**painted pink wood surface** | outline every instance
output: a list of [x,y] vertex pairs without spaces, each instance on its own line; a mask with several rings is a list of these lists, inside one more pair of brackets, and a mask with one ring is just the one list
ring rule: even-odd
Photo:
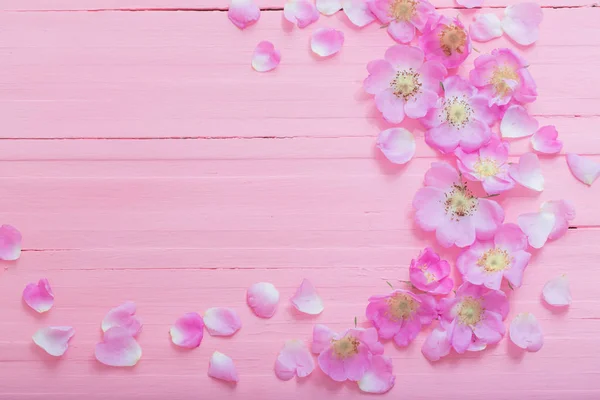
[[[0,121],[0,222],[18,225],[25,237],[23,257],[16,263],[4,263],[0,276],[0,399],[106,399],[218,399],[364,398],[353,385],[335,384],[318,371],[305,381],[280,382],[272,372],[276,355],[285,339],[308,339],[315,321],[340,329],[351,326],[356,315],[361,323],[368,296],[389,290],[385,282],[406,279],[408,262],[433,239],[412,227],[410,201],[435,153],[424,144],[419,126],[416,158],[404,168],[391,167],[374,148],[374,137],[385,125],[360,87],[368,60],[380,57],[392,41],[376,25],[353,31],[341,15],[324,19],[304,30],[282,31],[280,11],[263,12],[259,24],[242,33],[232,26],[223,12],[0,12]],[[534,211],[543,200],[566,198],[575,203],[578,215],[567,235],[534,254],[522,288],[510,294],[512,314],[527,311],[537,314],[545,334],[545,347],[537,354],[523,354],[506,340],[480,354],[471,354],[431,364],[419,354],[424,333],[406,350],[388,344],[385,352],[393,358],[398,384],[385,398],[445,399],[596,399],[600,397],[597,332],[600,328],[600,294],[596,288],[600,235],[599,184],[589,188],[573,179],[562,156],[541,159],[547,187],[539,196],[521,188],[499,198],[513,222],[519,213]],[[524,51],[539,86],[540,98],[531,108],[542,124],[556,124],[568,150],[600,159],[599,112],[600,29],[598,8],[547,8],[538,45]],[[99,323],[108,309],[128,299],[137,301],[145,326],[139,340],[145,353],[138,366],[129,370],[107,369],[93,360],[93,346],[100,338]],[[232,339],[206,337],[198,350],[180,351],[169,343],[168,328],[180,314],[220,305],[237,308],[245,327]],[[208,1],[32,1],[1,1],[0,9],[204,8]],[[31,344],[30,336],[37,328],[50,324],[74,324],[77,333],[64,359],[52,361]],[[281,290],[282,302],[275,317],[265,321],[252,316],[245,303],[245,288],[257,281],[271,281]],[[331,60],[314,60],[307,47],[309,33],[322,25],[342,28],[347,40],[342,52]],[[42,318],[27,311],[19,300],[24,284],[48,276],[56,294],[56,308]],[[288,299],[304,276],[316,283],[327,307],[317,318],[300,317],[290,309]],[[540,302],[541,287],[548,279],[567,272],[572,283],[574,302],[567,312],[552,312]],[[242,379],[235,389],[206,377],[209,356],[215,349],[234,357]],[[249,68],[249,59],[256,42],[271,39],[282,51],[282,65],[270,74],[257,74]],[[515,157],[529,150],[527,139],[511,146]],[[509,43],[502,39],[476,47],[483,52]],[[547,5],[574,6],[588,3],[548,0]],[[513,2],[487,1],[488,6]]]

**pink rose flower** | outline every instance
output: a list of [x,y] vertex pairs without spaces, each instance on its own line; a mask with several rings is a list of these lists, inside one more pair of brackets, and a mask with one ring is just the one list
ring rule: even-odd
[[402,290],[396,290],[388,295],[373,296],[369,298],[369,303],[366,309],[366,317],[375,327],[379,335],[382,339],[389,339],[393,338],[396,344],[403,347],[411,343],[420,331],[423,325],[429,325],[437,316],[437,312],[435,299],[431,296],[426,294],[414,294],[408,291]]
[[458,18],[449,18],[445,16],[437,16],[430,19],[423,35],[419,39],[419,46],[424,50],[428,60],[433,60],[441,62],[447,68],[455,68],[461,65],[471,52],[471,41],[470,34]]
[[476,239],[483,240],[490,240],[504,220],[504,211],[495,201],[473,195],[454,168],[446,163],[435,162],[427,172],[424,179],[425,187],[418,190],[413,200],[413,206],[416,210],[415,215],[416,223],[426,231],[435,231],[437,240],[442,246],[447,247],[454,245],[461,247],[470,246]]
[[513,99],[521,103],[529,103],[534,101],[537,97],[537,87],[532,77],[527,68],[528,65],[524,59],[511,50],[506,48],[494,49],[490,55],[486,54],[477,57],[474,62],[474,68],[470,73],[470,82],[489,98],[490,105],[506,105]]
[[428,129],[425,135],[426,143],[444,153],[453,152],[457,147],[466,152],[474,152],[490,141],[492,134],[490,127],[497,121],[497,108],[492,108],[488,105],[489,101],[485,96],[477,93],[477,89],[459,76],[450,76],[443,81],[444,97],[439,99],[437,103],[421,121]]
[[395,45],[387,50],[383,60],[371,61],[367,66],[369,75],[364,82],[365,92],[375,95],[376,104],[386,120],[392,123],[401,123],[405,116],[412,118],[423,118],[431,108],[435,106],[439,96],[440,88],[440,83],[445,77],[447,73],[446,69],[438,62],[424,62],[424,54],[422,50],[416,47],[401,45]]
[[451,292],[455,282],[449,276],[451,269],[450,264],[445,260],[441,260],[432,248],[428,247],[421,252],[417,258],[412,260],[409,268],[410,282],[419,290],[433,294],[438,294],[445,295]]
[[516,288],[521,286],[524,271],[532,255],[527,252],[528,242],[527,237],[516,224],[505,224],[497,230],[492,241],[477,241],[467,249],[462,252],[457,259],[456,265],[465,281],[477,285],[483,285],[491,289],[499,290],[504,276]]
[[403,43],[410,43],[414,38],[417,30],[423,32],[429,18],[435,14],[435,8],[428,1],[422,0],[372,0],[367,3],[370,10],[382,24],[387,24],[387,30],[391,37],[398,42]]

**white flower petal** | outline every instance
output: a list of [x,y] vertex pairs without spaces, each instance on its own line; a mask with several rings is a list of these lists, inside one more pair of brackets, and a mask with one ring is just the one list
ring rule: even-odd
[[215,350],[210,359],[209,364],[208,375],[214,378],[230,382],[238,382],[239,380],[238,374],[232,359],[226,355]]
[[277,377],[283,380],[290,380],[296,375],[301,378],[311,374],[315,367],[314,359],[304,343],[304,342],[297,340],[290,340],[285,343],[284,347],[280,352],[277,358],[275,366],[275,373]]
[[265,282],[261,282],[252,285],[247,292],[247,302],[249,306],[256,315],[262,318],[271,318],[275,313],[279,300],[279,293],[273,284]]
[[533,247],[538,249],[542,247],[546,242],[555,225],[556,219],[555,214],[548,212],[539,212],[537,213],[528,213],[517,216],[518,224],[521,229],[527,236],[529,244]]
[[486,42],[498,37],[502,36],[502,31],[501,22],[497,15],[490,13],[478,14],[470,26],[470,33],[472,40],[480,42]]
[[413,134],[409,131],[403,128],[391,128],[380,132],[377,141],[378,147],[390,162],[397,164],[405,164],[413,158],[416,150],[416,144]]
[[310,281],[306,279],[304,279],[294,295],[291,299],[291,301],[295,308],[301,312],[308,314],[315,315],[320,314],[324,308],[322,300],[318,295],[314,287]]
[[570,289],[569,281],[566,275],[562,275],[547,282],[544,287],[542,292],[544,300],[550,305],[559,307],[571,305],[572,299]]
[[394,386],[395,380],[391,358],[381,355],[374,355],[370,366],[363,376],[357,383],[361,391],[368,393],[382,394],[387,392]]
[[74,328],[67,326],[49,326],[51,327],[41,328],[35,333],[32,338],[35,344],[52,356],[59,357],[63,355],[68,349],[69,340],[74,336]]
[[520,347],[529,351],[536,352],[540,350],[543,345],[543,336],[538,322],[534,315],[530,313],[519,313],[511,322],[509,330],[509,335],[512,342],[519,347]]
[[538,157],[533,153],[526,153],[521,156],[518,163],[510,165],[509,170],[510,176],[519,184],[530,189],[541,192],[544,188],[544,177],[543,177]]
[[506,111],[502,119],[500,126],[500,130],[503,138],[520,138],[533,135],[538,129],[539,123],[535,118],[531,117],[525,108],[519,105],[511,105]]
[[211,336],[230,336],[236,333],[241,328],[242,324],[240,319],[236,312],[232,309],[228,308],[216,307],[218,308],[210,308],[205,311],[203,318],[205,326]]
[[600,163],[596,162],[589,158],[583,157],[579,155],[572,153],[568,153],[566,157],[568,165],[573,175],[579,180],[587,185],[591,186],[594,182],[600,175]]

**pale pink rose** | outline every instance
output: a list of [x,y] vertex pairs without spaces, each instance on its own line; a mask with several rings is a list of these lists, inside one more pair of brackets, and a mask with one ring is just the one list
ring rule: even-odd
[[424,51],[428,60],[440,61],[446,68],[457,68],[462,64],[472,51],[470,34],[458,18],[449,18],[445,16],[440,16],[430,19],[422,35],[419,39],[419,45]]
[[600,175],[600,163],[588,157],[584,157],[573,153],[567,153],[566,160],[572,174],[580,181],[589,186],[591,186]]
[[370,10],[382,24],[387,24],[387,30],[391,37],[398,42],[403,43],[410,43],[414,38],[417,31],[423,32],[430,17],[434,16],[435,12],[435,8],[427,1],[423,0],[369,0],[368,5]]
[[228,17],[232,23],[242,30],[259,20],[260,16],[260,8],[251,0],[231,0],[230,5],[228,11]]
[[401,45],[395,45],[387,50],[383,60],[371,61],[367,66],[369,75],[364,82],[365,92],[375,95],[375,100],[377,107],[387,121],[393,123],[401,123],[405,116],[411,118],[423,118],[431,108],[435,106],[438,100],[440,89],[440,83],[445,77],[447,73],[446,69],[438,62],[424,62],[424,54],[422,50],[416,47]]
[[482,42],[486,42],[501,36],[503,32],[500,19],[495,14],[489,13],[485,13],[476,15],[473,22],[471,24],[469,30],[471,38],[475,41]]
[[311,0],[287,0],[284,6],[283,13],[285,19],[293,24],[296,24],[300,28],[304,28],[319,19],[319,12]]
[[433,294],[438,294],[445,295],[451,292],[454,286],[454,281],[449,276],[451,269],[450,264],[445,260],[441,260],[438,254],[432,248],[428,247],[419,253],[418,257],[412,260],[409,268],[410,282],[419,290]]
[[519,347],[535,353],[540,350],[543,345],[543,335],[538,322],[534,315],[530,313],[521,313],[515,316],[510,325],[509,331],[509,335],[512,342]]
[[539,25],[543,18],[542,8],[539,4],[531,2],[525,2],[506,7],[505,11],[505,15],[502,21],[502,28],[507,35],[516,42],[521,45],[529,45],[537,41],[539,34]]

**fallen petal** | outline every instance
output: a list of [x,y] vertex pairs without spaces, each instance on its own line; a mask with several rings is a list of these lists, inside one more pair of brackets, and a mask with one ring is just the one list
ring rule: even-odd
[[443,357],[447,356],[450,352],[451,348],[451,344],[449,336],[447,331],[440,328],[435,328],[426,339],[422,346],[421,350],[423,355],[430,361],[437,361]]
[[559,153],[562,149],[563,145],[562,141],[558,140],[558,133],[555,126],[543,126],[532,136],[531,141],[533,147],[535,151],[542,153],[549,154],[554,154]]
[[268,41],[261,41],[257,46],[253,54],[252,63],[252,68],[258,72],[267,72],[272,70],[278,66],[280,62],[281,58],[280,51],[275,49],[274,45]]
[[237,332],[242,326],[240,318],[233,309],[220,307],[216,307],[207,309],[204,314],[204,323],[210,335],[215,336],[230,336]]
[[600,163],[573,153],[568,153],[566,157],[568,165],[573,175],[579,180],[587,185],[591,186],[594,182],[600,175]]
[[249,306],[256,315],[262,318],[269,318],[273,316],[277,308],[279,301],[279,293],[273,284],[265,282],[261,282],[252,285],[247,292],[247,302]]
[[301,28],[303,28],[319,19],[319,12],[313,3],[308,0],[289,0],[285,3],[283,13],[285,19]]
[[502,21],[502,27],[505,33],[512,39],[519,44],[524,45],[529,45],[537,41],[539,34],[539,25],[543,18],[543,14],[540,5],[535,3],[521,3],[509,6],[505,10],[505,16]]
[[466,8],[470,8],[479,7],[483,4],[483,0],[456,0],[456,2],[457,4]]
[[519,313],[511,322],[509,330],[509,335],[512,342],[519,347],[532,352],[537,352],[543,345],[543,336],[538,322],[534,315],[530,313]]
[[242,30],[259,20],[260,16],[260,8],[251,0],[231,0],[230,5],[228,11],[228,17],[232,23]]
[[569,281],[566,275],[562,275],[547,282],[544,287],[542,292],[544,300],[550,305],[559,307],[563,306],[567,306],[571,304],[572,300],[570,289]]
[[332,15],[341,10],[342,6],[341,0],[316,0],[316,7],[321,14],[328,15]]
[[54,295],[52,291],[48,280],[44,278],[37,283],[29,283],[24,289],[22,297],[26,304],[38,313],[43,313],[48,311],[52,308],[54,301]]
[[470,34],[472,39],[479,42],[486,42],[499,37],[502,36],[501,20],[494,14],[488,13],[486,14],[478,14],[475,18],[470,27]]
[[0,260],[11,261],[17,260],[20,257],[22,245],[22,235],[17,229],[10,225],[2,225],[0,228]]
[[208,375],[211,377],[222,380],[232,382],[238,382],[239,380],[237,372],[234,364],[232,359],[226,355],[215,350],[210,359],[209,364]]
[[395,377],[393,374],[393,367],[391,358],[381,355],[373,355],[370,366],[363,376],[357,383],[361,391],[368,393],[382,394],[388,392],[394,385],[395,381]]
[[104,332],[103,342],[96,344],[95,350],[95,356],[98,361],[105,365],[117,367],[133,367],[141,358],[142,354],[142,350],[136,340],[132,337],[127,329],[120,327],[113,327]]
[[531,246],[537,249],[543,247],[553,229],[556,219],[555,214],[548,212],[539,212],[537,213],[529,213],[518,216],[518,224],[521,229],[526,235]]
[[45,351],[50,355],[57,357],[62,356],[68,349],[69,340],[74,336],[74,328],[67,326],[51,326],[49,327],[41,328],[32,337],[34,343]]
[[518,183],[523,186],[536,191],[543,191],[544,187],[544,177],[543,177],[538,157],[533,153],[526,153],[521,156],[518,163],[510,165],[509,170],[510,176]]
[[538,129],[539,124],[537,120],[529,115],[527,111],[523,106],[517,105],[511,105],[506,111],[502,119],[500,126],[500,130],[503,138],[519,138],[533,135]]
[[322,57],[330,56],[339,52],[344,42],[344,36],[343,32],[330,28],[322,28],[315,30],[311,38],[311,50],[316,54]]
[[391,128],[380,132],[377,141],[378,147],[386,157],[390,161],[395,164],[405,164],[413,158],[416,150],[416,144],[413,134],[409,131],[403,128]]
[[553,200],[544,202],[540,207],[540,211],[553,213],[555,216],[555,223],[552,231],[549,236],[548,240],[555,240],[563,236],[567,231],[569,227],[569,222],[575,219],[576,214],[574,205],[570,201],[564,200]]
[[324,309],[322,299],[318,295],[313,285],[308,279],[304,279],[294,295],[291,299],[291,301],[295,308],[299,311],[307,314],[314,315],[320,314]]
[[364,0],[343,0],[343,8],[344,12],[352,24],[358,27],[363,27],[374,21],[375,17],[371,11],[368,6],[368,2]]
[[314,359],[304,343],[304,342],[297,340],[288,340],[278,355],[275,365],[275,373],[277,377],[283,380],[290,380],[296,375],[301,378],[311,374],[315,367]]
[[134,302],[128,301],[117,307],[116,307],[109,311],[102,322],[102,330],[105,332],[114,327],[119,327],[123,328],[132,336],[137,336],[141,330],[142,324],[139,318],[135,317],[136,310],[136,306]]
[[178,346],[186,348],[195,348],[199,346],[203,338],[204,324],[202,317],[197,312],[191,312],[185,314],[176,321],[174,326],[170,327],[170,335],[173,343]]

